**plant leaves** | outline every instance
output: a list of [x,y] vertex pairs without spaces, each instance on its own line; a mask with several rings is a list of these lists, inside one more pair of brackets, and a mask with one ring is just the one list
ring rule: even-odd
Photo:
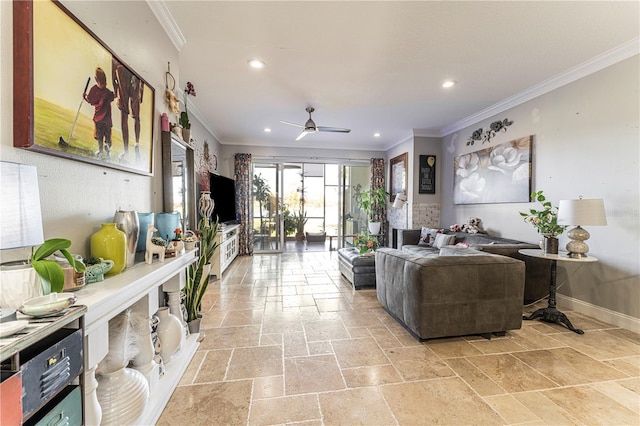
[[32,256],[32,260],[41,260],[47,258],[58,250],[67,249],[71,246],[71,242],[69,240],[60,238],[53,238],[45,241],[35,252]]
[[38,260],[32,262],[32,265],[41,279],[43,292],[45,294],[52,292],[61,292],[64,286],[64,273],[60,265],[56,261],[50,260]]

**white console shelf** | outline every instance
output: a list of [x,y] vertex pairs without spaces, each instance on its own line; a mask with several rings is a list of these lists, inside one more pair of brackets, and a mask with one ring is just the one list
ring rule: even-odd
[[[88,285],[75,293],[78,298],[77,303],[88,307],[85,316],[85,413],[86,425],[99,424],[101,412],[96,394],[95,370],[98,364],[109,352],[109,321],[129,307],[150,317],[154,315],[160,305],[158,288],[162,285],[162,290],[168,292],[178,292],[184,285],[186,267],[196,260],[195,250],[190,250],[171,258],[167,258],[163,263],[155,259],[152,264],[137,263],[116,276],[108,277],[103,281]],[[144,412],[137,420],[136,424],[155,424],[198,347],[197,334],[191,334],[183,346],[174,356],[171,362],[165,366],[165,375],[161,378],[154,377],[150,382],[150,393]]]
[[238,233],[240,225],[227,225],[218,232],[215,240],[218,244],[219,259],[217,256],[212,261],[212,265],[210,275],[215,275],[217,279],[221,278],[222,274],[238,255],[239,251],[239,237]]

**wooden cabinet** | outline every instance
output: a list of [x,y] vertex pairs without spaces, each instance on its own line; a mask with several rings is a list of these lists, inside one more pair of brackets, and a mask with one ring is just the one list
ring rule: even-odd
[[63,315],[59,317],[36,319],[25,317],[19,318],[29,320],[30,324],[21,332],[15,335],[0,339],[0,351],[2,378],[0,389],[2,396],[0,414],[0,424],[6,425],[21,424],[61,424],[65,423],[73,425],[83,424],[83,406],[82,389],[84,382],[82,378],[84,353],[83,340],[85,306],[74,305]]
[[240,225],[228,225],[218,232],[215,240],[218,244],[218,255],[214,255],[210,275],[215,275],[219,280],[222,276],[222,274],[238,255],[239,251],[239,237],[238,233]]

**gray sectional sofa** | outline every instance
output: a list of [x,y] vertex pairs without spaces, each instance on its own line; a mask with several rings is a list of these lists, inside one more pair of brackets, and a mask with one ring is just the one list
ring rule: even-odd
[[[551,263],[546,260],[524,256],[517,251],[521,249],[540,249],[537,245],[519,241],[493,236],[483,233],[448,232],[447,235],[455,235],[455,243],[467,243],[471,247],[489,253],[511,257],[525,262],[526,267],[525,284],[523,296],[523,304],[530,304],[548,295],[551,270]],[[400,250],[418,255],[436,253],[440,250],[423,244],[419,245],[421,229],[398,230],[397,245]]]
[[[521,248],[538,248],[531,244],[490,236],[486,234],[450,233],[450,244],[440,248],[420,243],[420,230],[399,230],[398,241],[400,249],[381,248],[376,251],[375,264],[377,297],[385,309],[417,338],[423,340],[433,338],[475,334],[488,335],[520,328],[522,323],[522,306],[526,291],[526,283],[530,283],[529,298],[542,298],[548,290],[550,271],[548,263],[525,265],[524,257],[517,252]],[[458,247],[453,244],[468,243],[469,248]]]

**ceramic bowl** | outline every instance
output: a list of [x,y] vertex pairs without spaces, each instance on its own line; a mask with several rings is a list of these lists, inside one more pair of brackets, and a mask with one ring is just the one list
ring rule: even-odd
[[77,302],[77,296],[72,293],[51,293],[53,294],[33,298],[26,301],[18,308],[18,311],[26,315],[33,316],[45,316],[58,314]]

